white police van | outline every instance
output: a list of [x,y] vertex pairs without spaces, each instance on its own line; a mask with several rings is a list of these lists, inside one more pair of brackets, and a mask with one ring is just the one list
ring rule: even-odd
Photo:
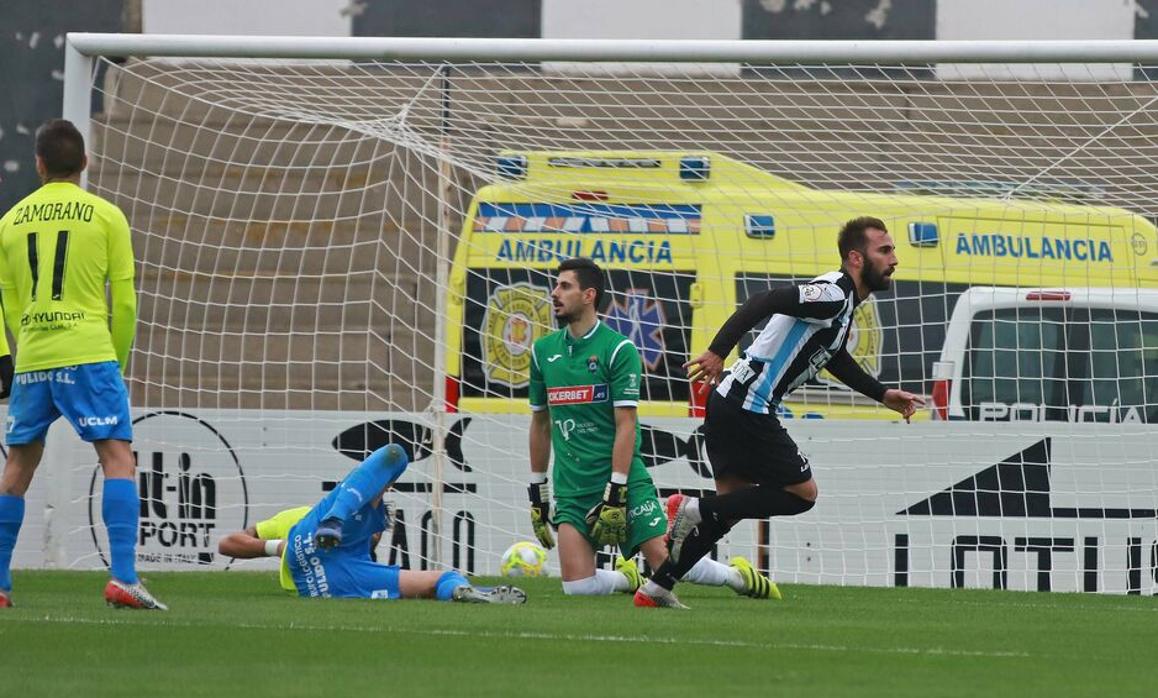
[[950,317],[939,363],[934,364],[933,418],[975,421],[1133,423],[1158,424],[1158,290],[1119,288],[1024,289],[974,286],[961,294]]

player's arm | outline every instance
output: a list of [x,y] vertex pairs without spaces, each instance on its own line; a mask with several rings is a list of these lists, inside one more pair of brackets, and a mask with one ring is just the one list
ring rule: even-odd
[[885,386],[872,376],[866,372],[843,346],[829,361],[825,367],[832,374],[850,388],[878,402],[883,402],[886,391]]
[[[14,379],[14,363],[4,327],[0,326],[0,399],[6,398],[10,395]],[[4,299],[13,297],[14,289],[4,289],[0,286],[0,312],[4,317],[4,323],[11,322],[8,318],[8,305],[16,306],[15,302],[7,303]]]
[[242,531],[235,532],[225,536],[219,540],[218,550],[221,555],[239,559],[252,559],[264,557],[280,556],[284,541],[280,540],[264,540],[259,537],[255,527],[250,527]]
[[110,282],[110,302],[111,308],[110,331],[114,349],[122,374],[125,373],[135,333],[137,314],[136,296],[133,279]]
[[864,370],[843,345],[839,352],[830,359],[825,368],[850,388],[898,412],[908,421],[919,406],[924,406],[925,401],[917,395],[898,389],[888,389]]
[[549,409],[532,412],[531,426],[529,440],[529,450],[532,481],[546,482],[547,474],[551,450],[551,426]]
[[732,314],[716,334],[707,351],[684,364],[684,368],[690,368],[689,381],[694,382],[703,379],[710,384],[715,382],[723,370],[723,360],[733,349],[742,337],[764,319],[778,313],[809,320],[826,320],[836,316],[845,306],[845,295],[837,284],[823,283],[813,283],[799,286],[791,285],[781,286],[750,296],[740,308]]
[[615,436],[612,457],[612,482],[626,484],[634,454],[637,428],[637,407],[615,407]]
[[529,434],[529,456],[531,471],[528,493],[530,502],[532,526],[537,539],[545,548],[550,549],[554,546],[554,538],[551,529],[550,502],[550,489],[547,478],[547,474],[551,450],[551,422],[545,383],[537,360],[535,347],[532,346],[531,354],[532,358],[531,367],[529,398],[532,416]]
[[[3,301],[4,322],[14,338],[18,338],[20,325],[21,312],[16,301],[16,291],[14,287],[8,286],[0,286],[0,297]],[[4,342],[6,348],[10,349],[6,336]]]
[[[0,245],[0,301],[3,307],[3,321],[11,332],[13,337],[17,338],[20,325],[20,310],[16,292],[15,283],[9,267],[7,256],[2,245]],[[0,355],[7,355],[11,353],[6,333],[0,330]],[[2,238],[5,227],[3,219],[0,219],[0,238]]]
[[127,220],[119,209],[114,209],[114,213],[109,219],[109,282],[110,304],[110,333],[115,353],[123,374],[126,370],[135,332],[137,317],[137,305],[134,281],[135,265],[131,241],[131,233]]
[[624,339],[613,351],[608,363],[611,377],[611,397],[614,408],[615,425],[616,429],[612,455],[612,465],[611,482],[625,485],[634,456],[637,431],[637,412],[641,388],[643,367],[637,348],[628,340]]
[[548,468],[551,449],[551,425],[547,391],[544,378],[537,357],[537,347],[532,345],[528,398],[532,415],[529,450],[532,477],[532,481],[545,482]]
[[[3,323],[12,329],[13,337],[18,337],[17,333],[19,326],[19,309],[16,301],[15,288],[8,267],[6,256],[0,246],[0,312],[3,316]],[[14,377],[14,364],[6,332],[0,326],[0,400],[10,395]],[[0,237],[4,227],[0,224]]]
[[634,458],[637,430],[637,411],[642,379],[642,365],[638,351],[630,341],[625,339],[614,349],[609,362],[611,377],[611,397],[614,409],[615,431],[611,457],[611,473],[601,502],[589,511],[586,518],[592,537],[597,543],[616,545],[624,543],[627,537],[627,483],[632,462]]
[[549,410],[545,408],[532,413],[529,441],[531,472],[528,494],[530,503],[532,527],[537,539],[545,548],[550,549],[554,546],[554,538],[551,529],[551,502],[550,487],[547,477],[547,472],[551,449],[551,427]]

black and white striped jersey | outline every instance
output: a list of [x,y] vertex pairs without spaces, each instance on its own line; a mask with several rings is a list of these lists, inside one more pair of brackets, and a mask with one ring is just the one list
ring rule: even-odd
[[863,370],[848,353],[846,347],[854,310],[859,303],[854,281],[843,270],[822,274],[806,284],[781,286],[750,297],[722,327],[709,348],[719,356],[726,357],[742,336],[766,317],[771,317],[756,339],[724,375],[716,390],[722,395],[741,404],[744,410],[766,414],[771,413],[785,396],[826,368],[847,385],[880,402],[886,389]]

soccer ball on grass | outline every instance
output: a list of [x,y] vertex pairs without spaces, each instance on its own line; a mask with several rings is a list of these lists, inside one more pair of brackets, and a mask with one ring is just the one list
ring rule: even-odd
[[512,577],[536,577],[547,575],[546,564],[548,557],[547,551],[538,544],[527,541],[520,541],[509,547],[502,556],[500,564],[500,572],[503,576]]

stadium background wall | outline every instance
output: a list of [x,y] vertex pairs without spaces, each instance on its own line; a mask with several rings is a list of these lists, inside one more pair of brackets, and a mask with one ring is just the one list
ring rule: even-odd
[[[793,433],[813,463],[823,495],[823,517],[808,515],[771,522],[772,551],[756,550],[756,524],[741,525],[722,545],[718,555],[743,554],[765,561],[781,581],[880,586],[974,587],[1146,594],[1158,593],[1158,513],[1127,493],[1153,489],[1155,474],[1148,464],[1150,435],[1146,426],[993,423],[993,437],[979,444],[971,424],[824,423],[803,421],[792,424]],[[501,552],[515,540],[533,538],[524,508],[526,463],[509,457],[526,443],[526,416],[473,420],[466,416],[450,429],[458,438],[447,446],[455,455],[443,481],[434,480],[424,442],[429,415],[415,413],[207,410],[190,412],[137,410],[134,414],[142,509],[139,555],[143,569],[224,569],[244,566],[216,555],[216,539],[292,505],[316,501],[354,462],[381,441],[382,428],[402,435],[417,458],[390,497],[400,512],[398,527],[379,550],[379,558],[416,569],[425,566],[432,493],[441,489],[445,561],[477,574],[495,574]],[[67,569],[102,568],[105,545],[99,520],[99,479],[93,467],[75,470],[65,483],[37,479],[28,495],[28,514],[14,560],[16,567],[52,567],[54,554]],[[694,435],[700,420],[656,417],[645,425],[677,448],[649,449],[648,461],[661,492],[696,492],[711,485]],[[45,540],[48,518],[61,517],[63,540]],[[1108,484],[1098,463],[1121,463],[1116,481]],[[73,439],[58,439],[55,444],[74,444],[70,458],[82,459],[85,445]],[[246,569],[274,568],[269,559],[243,564]],[[166,445],[177,441],[185,445],[179,452]],[[53,495],[65,506],[48,506]]]

